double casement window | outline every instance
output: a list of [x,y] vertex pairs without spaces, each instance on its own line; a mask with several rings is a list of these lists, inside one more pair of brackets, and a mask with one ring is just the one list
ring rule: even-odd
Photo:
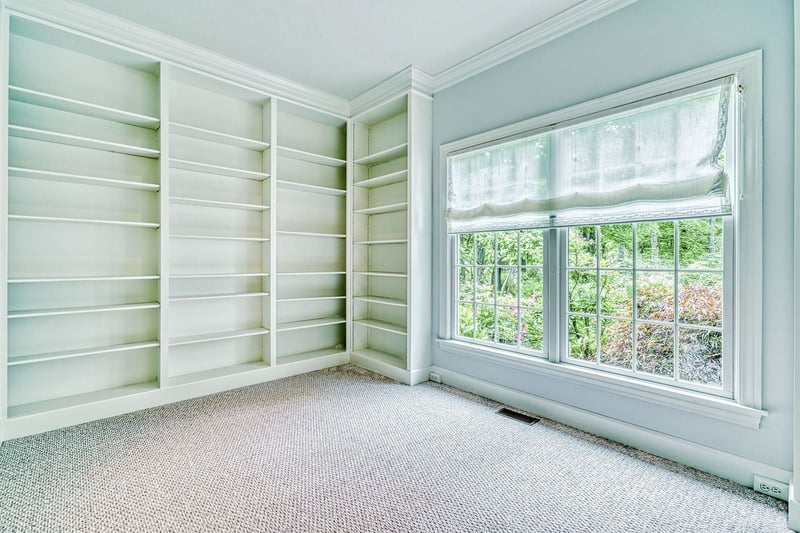
[[[761,223],[758,133],[760,94],[753,57],[744,57],[688,73],[498,131],[448,145],[441,150],[447,173],[447,202],[444,220],[448,237],[448,314],[442,337],[480,347],[598,371],[600,376],[618,376],[727,398],[758,408],[760,333],[760,302],[760,227]],[[752,90],[751,108],[744,112],[743,93]]]

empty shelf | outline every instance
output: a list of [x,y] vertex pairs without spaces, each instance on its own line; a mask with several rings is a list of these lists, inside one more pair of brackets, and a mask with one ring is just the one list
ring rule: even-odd
[[71,350],[47,353],[16,356],[9,355],[7,365],[13,366],[36,363],[102,354],[106,354],[159,347],[160,343],[156,340],[151,341],[140,342],[82,349]]
[[267,210],[271,207],[265,205],[230,202],[182,197],[174,197],[170,197],[170,202],[179,204],[199,206],[222,208],[261,211]]
[[53,131],[9,124],[9,136],[69,145],[93,149],[151,158],[158,158],[160,155],[160,150],[156,149],[97,139]]
[[346,190],[329,187],[308,184],[283,180],[277,180],[276,184],[279,188],[317,194],[336,196],[345,196],[347,192]]
[[287,147],[281,145],[278,149],[278,155],[289,158],[327,166],[338,167],[342,167],[346,165],[346,160],[324,155]]
[[291,322],[279,323],[276,328],[278,332],[288,331],[333,325],[346,323],[346,319],[343,317],[331,317]]
[[355,300],[367,303],[401,307],[407,307],[407,303],[405,301],[398,299],[389,298],[374,296],[355,296],[354,298]]
[[359,275],[369,276],[376,277],[391,277],[406,278],[407,274],[403,273],[387,272],[365,271],[356,271],[352,274]]
[[175,122],[170,122],[170,133],[214,142],[251,150],[262,151],[269,148],[269,143],[254,139],[247,138],[202,128]]
[[66,217],[37,216],[31,215],[20,215],[12,214],[8,216],[9,220],[29,221],[38,222],[71,223],[99,225],[111,225],[140,228],[157,229],[161,226],[159,223],[128,221],[101,219],[90,219]]
[[172,279],[192,279],[215,278],[231,278],[254,277],[266,277],[271,275],[268,273],[209,273],[207,274],[172,274],[168,277]]
[[266,242],[270,240],[268,237],[247,237],[225,236],[203,235],[177,234],[172,234],[169,238],[180,239],[214,240],[244,241],[242,242]]
[[158,381],[143,383],[96,391],[38,402],[13,406],[9,406],[8,411],[9,418],[15,418],[34,415],[88,404],[101,402],[121,397],[152,391],[158,389]]
[[346,234],[336,234],[316,232],[287,231],[283,230],[280,230],[276,232],[278,235],[293,236],[304,237],[327,238],[346,238]]
[[300,353],[278,356],[277,361],[278,365],[290,364],[334,355],[343,354],[347,352],[341,347],[337,346],[318,350]]
[[239,293],[217,294],[199,295],[189,296],[171,297],[170,301],[174,302],[187,301],[212,300],[217,299],[228,299],[241,298],[258,297],[269,296],[269,292],[253,292],[249,293]]
[[160,275],[134,275],[130,276],[107,276],[65,277],[44,277],[22,278],[10,278],[7,283],[37,283],[68,282],[123,281],[156,280],[160,279]]
[[403,170],[389,173],[357,181],[353,183],[355,187],[370,188],[374,188],[401,182],[407,180],[408,170]]
[[209,174],[235,178],[247,179],[261,181],[268,179],[270,175],[267,173],[223,166],[193,161],[171,158],[170,165],[175,168]]
[[408,204],[407,202],[393,204],[373,207],[355,210],[353,212],[354,214],[363,215],[370,215],[387,213],[396,212],[407,210]]
[[397,334],[406,335],[406,329],[404,326],[400,326],[393,324],[376,320],[368,319],[362,319],[360,320],[355,320],[353,324],[358,324],[369,328],[376,329],[393,333]]
[[8,311],[8,319],[31,318],[53,316],[60,316],[80,314],[108,312],[118,312],[160,308],[159,302],[148,302],[145,303],[95,306],[30,310]]
[[275,301],[280,302],[293,302],[310,301],[329,300],[342,299],[346,299],[345,295],[336,293],[338,294],[322,295],[309,295],[305,296],[287,297],[279,298]]
[[213,379],[231,375],[260,370],[268,368],[267,364],[263,362],[254,362],[250,363],[246,363],[187,374],[168,378],[167,382],[169,386],[176,386],[201,381]]
[[402,144],[359,158],[354,161],[355,164],[369,166],[373,166],[388,162],[406,155],[408,147],[408,143],[402,143]]
[[265,328],[255,328],[251,329],[225,332],[218,332],[206,334],[178,337],[173,338],[169,340],[169,346],[176,346],[216,341],[264,335],[268,334],[269,330]]
[[280,276],[319,276],[338,275],[342,275],[346,274],[346,271],[342,270],[340,271],[308,271],[300,272],[302,271],[286,272],[278,272],[277,274]]
[[120,179],[56,172],[18,167],[9,167],[8,172],[10,178],[21,178],[36,179],[79,184],[103,186],[157,192],[160,188],[159,184]]
[[60,96],[45,92],[12,85],[9,85],[8,90],[10,100],[79,114],[155,130],[159,127],[160,122],[159,118],[78,100]]
[[359,245],[386,245],[407,244],[408,240],[406,239],[387,239],[383,240],[377,240],[357,241],[352,244]]
[[370,348],[362,348],[357,350],[352,350],[352,355],[356,357],[361,357],[380,363],[405,370],[406,366],[406,360],[402,357],[378,350]]

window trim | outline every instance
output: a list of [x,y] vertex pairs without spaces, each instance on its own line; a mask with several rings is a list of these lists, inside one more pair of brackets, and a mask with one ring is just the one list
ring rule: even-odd
[[[698,397],[711,400],[704,412],[720,408],[719,416],[729,412],[732,405],[746,410],[749,427],[757,427],[766,412],[762,410],[762,263],[748,259],[762,256],[762,51],[751,52],[560,110],[441,145],[439,155],[438,249],[436,255],[440,290],[437,301],[439,318],[438,340],[440,348],[474,356],[478,354],[501,363],[508,358],[518,364],[525,364],[531,370],[544,370],[567,378],[580,375],[585,386],[587,376],[601,384],[613,383],[615,392],[637,397],[642,389],[665,400],[679,398],[678,404],[698,405]],[[557,364],[558,356],[552,345],[544,347],[551,360],[516,354],[512,352],[451,339],[452,321],[454,247],[444,219],[447,199],[447,157],[454,152],[600,112],[731,74],[737,77],[736,97],[744,101],[734,119],[734,135],[740,142],[735,148],[735,167],[739,170],[730,193],[736,196],[734,207],[733,289],[734,293],[734,370],[733,399],[729,400],[716,396],[607,373],[600,370],[578,368],[576,373],[576,365]],[[563,312],[556,298],[549,298],[550,306],[545,312],[559,318]],[[557,261],[548,261],[550,280],[557,280],[559,275]],[[548,339],[557,338],[551,330]],[[731,422],[730,415],[722,418]]]

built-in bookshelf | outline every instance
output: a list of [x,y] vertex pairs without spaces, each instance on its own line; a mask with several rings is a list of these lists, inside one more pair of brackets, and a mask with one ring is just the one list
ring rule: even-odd
[[430,171],[430,137],[423,127],[430,124],[430,99],[411,93],[389,101],[354,117],[352,131],[352,315],[353,321],[352,356],[357,362],[408,383],[428,379],[421,374],[430,366],[429,347],[415,340],[430,336],[430,221],[428,215],[431,188]]
[[346,352],[347,302],[346,265],[347,259],[347,190],[346,186],[347,122],[344,118],[321,113],[281,101],[277,107],[277,169],[276,173],[277,221],[276,339],[277,363],[281,365]]
[[271,326],[271,198],[272,100],[263,94],[179,68],[171,68],[169,84],[169,157],[170,169],[169,208],[170,230],[169,248],[168,384],[184,384],[267,367],[271,362],[270,342]]
[[157,61],[20,18],[11,18],[8,49],[7,258],[6,352],[4,415],[11,419],[158,388],[159,361],[159,271],[160,111],[160,66]]

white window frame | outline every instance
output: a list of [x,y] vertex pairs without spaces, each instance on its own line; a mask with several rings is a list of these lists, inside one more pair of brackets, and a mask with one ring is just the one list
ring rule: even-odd
[[[465,356],[491,360],[508,367],[551,375],[585,385],[663,404],[749,427],[758,427],[766,412],[762,410],[762,262],[753,258],[762,258],[762,52],[757,50],[564,109],[442,145],[439,154],[438,257],[440,289],[437,302],[439,312],[438,345],[441,350]],[[737,140],[734,165],[737,172],[730,194],[737,196],[733,208],[733,263],[730,277],[726,269],[726,291],[733,290],[733,320],[726,320],[726,334],[731,335],[734,347],[732,356],[734,381],[730,399],[572,364],[561,364],[556,346],[560,319],[567,314],[558,298],[545,298],[545,313],[551,317],[546,326],[545,350],[549,359],[536,358],[501,349],[452,339],[456,240],[447,233],[445,218],[447,195],[447,154],[504,138],[542,129],[685,88],[726,76],[736,76],[735,98],[742,100],[732,115],[733,138]],[[546,259],[546,286],[559,287],[560,262]],[[558,230],[551,229],[547,253],[557,252]]]

